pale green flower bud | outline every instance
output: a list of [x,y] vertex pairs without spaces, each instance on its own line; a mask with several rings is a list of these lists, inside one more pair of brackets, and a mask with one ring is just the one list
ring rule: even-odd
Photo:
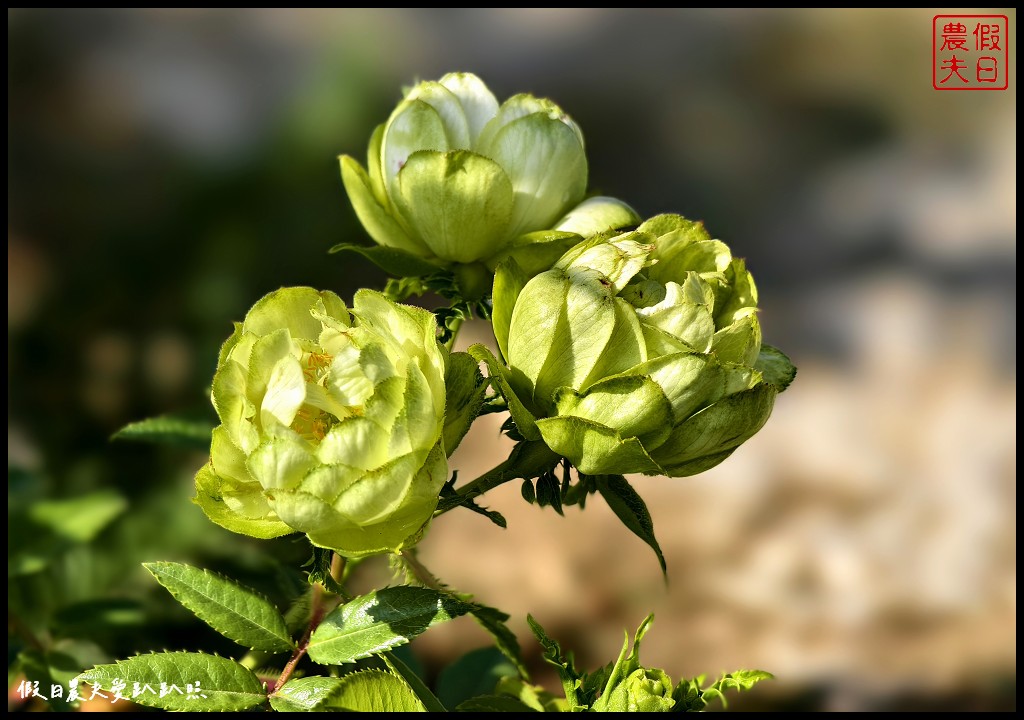
[[615,712],[671,712],[675,705],[673,697],[674,686],[670,677],[660,669],[639,668],[635,670],[611,690],[602,706],[602,711]]
[[511,254],[524,266],[535,264],[546,267],[579,238],[572,233],[589,233],[636,224],[639,219],[628,206],[611,198],[597,198],[582,204],[587,182],[587,164],[582,133],[576,123],[551,101],[526,94],[515,95],[500,105],[479,77],[469,73],[449,73],[437,81],[422,82],[413,87],[384,124],[377,128],[371,139],[366,170],[348,155],[341,158],[342,176],[349,198],[366,231],[380,245],[401,250],[440,265],[481,263],[491,270],[497,262]]
[[507,369],[481,352],[507,399],[520,432],[529,440],[540,439],[586,474],[640,473],[681,477],[699,473],[721,462],[766,423],[776,396],[791,380],[796,371],[780,351],[762,346],[755,285],[742,260],[733,258],[727,245],[710,237],[702,226],[676,215],[660,215],[642,224],[636,231],[613,236],[600,234],[576,245],[558,260],[552,269],[529,279],[510,260],[498,267],[494,288],[494,329]]
[[641,641],[653,622],[653,614],[642,622],[634,638],[633,647],[629,651],[629,640],[627,635],[618,659],[609,669],[603,690],[591,709],[597,712],[667,712],[672,710],[677,702],[673,699],[674,686],[670,677],[660,669],[649,669],[642,666],[639,659]]
[[274,291],[256,303],[221,349],[211,397],[222,424],[213,433],[210,462],[196,475],[197,502],[213,521],[232,531],[267,539],[296,531],[307,534],[312,543],[351,556],[398,550],[416,543],[428,524],[447,474],[444,440],[446,350],[436,341],[436,322],[429,312],[391,302],[378,292],[357,291],[351,313],[335,294],[298,286]]

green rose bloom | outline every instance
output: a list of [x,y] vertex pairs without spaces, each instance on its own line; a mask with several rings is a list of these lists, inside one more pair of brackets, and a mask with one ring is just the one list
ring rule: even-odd
[[444,428],[446,352],[436,339],[436,323],[429,312],[391,302],[378,292],[357,291],[351,313],[335,294],[298,286],[274,291],[256,303],[221,349],[211,397],[222,424],[213,431],[210,462],[196,475],[197,502],[213,521],[230,530],[264,539],[301,531],[315,544],[351,557],[401,549],[417,542],[429,521],[448,471],[442,432]]
[[367,232],[380,245],[409,253],[436,265],[475,264],[483,275],[507,255],[517,257],[524,266],[532,263],[547,266],[579,238],[570,233],[591,232],[634,225],[640,220],[628,206],[611,198],[594,198],[581,207],[587,183],[587,164],[582,133],[577,125],[553,102],[526,94],[515,95],[500,105],[479,77],[469,73],[449,73],[437,81],[422,82],[413,87],[384,124],[376,129],[370,143],[366,170],[350,156],[341,156],[342,178],[353,208]]
[[676,215],[660,215],[645,222],[634,232],[598,235],[573,247],[549,270],[530,279],[510,260],[496,270],[493,325],[507,368],[479,348],[474,352],[489,363],[521,433],[529,440],[541,439],[555,452],[569,459],[581,472],[589,474],[639,473],[679,477],[697,474],[720,463],[767,422],[776,395],[790,383],[796,371],[781,352],[762,345],[755,285],[742,260],[733,257],[726,244],[711,238],[701,225]]

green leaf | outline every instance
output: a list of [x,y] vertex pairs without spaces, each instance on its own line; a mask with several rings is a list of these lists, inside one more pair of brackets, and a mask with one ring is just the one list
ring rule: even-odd
[[340,678],[340,686],[327,700],[324,707],[333,710],[363,712],[426,712],[424,705],[401,676],[385,671],[372,669],[349,674]]
[[136,600],[124,598],[106,598],[78,602],[62,607],[53,617],[53,625],[55,634],[66,637],[88,637],[92,638],[114,632],[139,632],[147,622],[146,614],[141,603]]
[[507,529],[507,521],[501,513],[479,506],[473,499],[462,496],[447,484],[440,494],[440,501],[435,511],[435,515],[439,514],[460,506],[486,517],[497,526],[503,529]]
[[28,509],[29,518],[36,523],[49,529],[62,538],[73,542],[84,543],[91,541],[108,525],[128,508],[128,504],[124,497],[112,489],[106,489],[75,498],[62,500],[45,500],[34,503]]
[[723,693],[727,690],[734,690],[738,692],[750,689],[760,681],[775,678],[771,673],[760,670],[740,670],[733,673],[723,674],[715,683],[703,688],[705,680],[704,674],[696,678],[680,680],[673,693],[673,698],[676,702],[675,711],[703,711],[710,700],[717,699],[722,702],[723,707],[727,707],[727,702]]
[[469,429],[472,423],[480,412],[487,386],[479,367],[479,362],[467,353],[454,351],[450,356],[445,378],[446,397],[443,436],[446,455],[450,457]]
[[39,682],[39,691],[45,698],[52,708],[57,711],[70,711],[70,706],[64,697],[52,697],[49,691],[50,687],[55,684],[61,685],[54,676],[54,664],[61,664],[63,659],[59,654],[52,653],[43,653],[37,650],[27,650],[20,653],[17,658],[16,665],[24,675],[26,682],[31,683]]
[[293,645],[285,620],[277,608],[265,598],[227,579],[206,571],[183,564],[168,562],[143,563],[145,568],[184,606],[222,635],[242,645],[253,649],[274,652],[284,652],[292,649]]
[[765,383],[775,385],[780,392],[786,389],[797,375],[797,369],[786,355],[776,348],[762,343],[759,355],[754,367],[762,373]]
[[200,450],[208,450],[211,443],[211,433],[214,426],[209,422],[170,416],[160,416],[128,424],[111,436],[111,440],[126,440],[188,447]]
[[564,515],[561,502],[561,492],[560,483],[552,472],[545,472],[536,480],[536,497],[538,506],[541,507],[551,506],[559,515]]
[[571,654],[564,654],[559,644],[548,636],[542,627],[529,613],[526,620],[543,649],[543,656],[546,662],[556,667],[559,675],[570,711],[574,711],[581,706],[578,693],[582,683],[582,677],[575,667]]
[[521,652],[517,637],[505,623],[511,617],[502,611],[495,608],[483,605],[476,605],[470,614],[492,637],[498,650],[509,660],[523,679],[528,679],[529,675],[521,656]]
[[386,272],[397,277],[420,277],[437,272],[440,268],[426,260],[411,253],[394,247],[379,246],[365,246],[348,243],[340,243],[333,246],[328,252],[332,254],[347,252],[359,254]]
[[437,685],[437,693],[442,702],[449,707],[456,707],[465,701],[478,695],[493,694],[498,681],[503,677],[518,675],[518,670],[501,651],[493,647],[483,647],[468,652],[444,668],[438,676]]
[[664,577],[667,583],[667,565],[661,549],[654,533],[653,522],[647,507],[642,498],[622,475],[597,475],[597,488],[615,514],[629,530],[651,547],[656,555]]
[[455,708],[457,712],[538,712],[537,710],[512,697],[505,695],[483,695],[466,700]]
[[430,690],[419,676],[406,664],[400,660],[396,653],[389,652],[379,656],[392,672],[402,677],[413,691],[428,712],[447,712],[446,708],[437,697]]
[[278,689],[269,697],[271,706],[276,712],[296,712],[325,711],[324,705],[330,695],[339,690],[343,681],[339,678],[317,676],[311,676],[289,680],[285,685]]
[[727,702],[724,693],[728,690],[734,690],[738,692],[751,689],[755,685],[762,680],[775,678],[771,673],[760,670],[740,670],[732,673],[726,673],[702,693],[702,697],[705,701],[711,698],[718,698],[722,703],[723,707],[727,707]]
[[[79,676],[77,680],[111,692],[118,686],[126,698],[143,705],[177,711],[243,711],[261,704],[267,700],[266,688],[255,674],[235,661],[207,654],[184,652],[166,652],[134,657],[111,664],[97,666]],[[166,684],[164,697],[160,697],[162,683]],[[140,683],[138,695],[134,689],[134,683]]]
[[469,612],[473,606],[432,589],[408,586],[381,589],[356,598],[329,613],[311,636],[308,648],[309,657],[315,662],[323,664],[340,664],[352,662],[406,643],[432,626],[445,622]]

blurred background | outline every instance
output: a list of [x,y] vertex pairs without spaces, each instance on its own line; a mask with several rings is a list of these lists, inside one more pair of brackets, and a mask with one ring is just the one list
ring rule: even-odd
[[[609,661],[649,611],[656,614],[641,659],[675,677],[761,667],[778,677],[730,704],[733,709],[882,710],[1003,710],[1016,708],[1016,267],[1016,11],[991,10],[1009,16],[1010,86],[1005,92],[940,92],[930,86],[932,10],[8,10],[8,250],[9,660],[26,651],[58,680],[88,665],[150,649],[212,649],[239,654],[172,602],[138,563],[175,559],[228,572],[284,603],[307,551],[295,541],[254,542],[211,525],[189,500],[202,453],[108,441],[127,422],[168,412],[214,419],[206,395],[220,345],[256,298],[281,285],[313,285],[349,297],[359,286],[383,287],[384,275],[354,256],[327,256],[333,243],[365,239],[339,181],[337,155],[364,158],[371,130],[389,114],[405,85],[458,69],[478,73],[501,100],[520,91],[552,98],[581,125],[587,140],[592,189],[626,199],[644,216],[673,211],[700,220],[747,262],[759,285],[765,340],[787,351],[800,371],[764,429],[717,469],[691,479],[636,478],[668,563],[667,587],[650,550],[621,526],[598,498],[563,517],[523,502],[515,482],[486,496],[510,523],[502,532],[477,515],[457,510],[438,520],[420,546],[423,563],[453,587],[507,611],[539,681],[555,687],[524,620],[529,611],[589,669]],[[489,637],[461,619],[425,634],[412,645],[428,676]],[[502,460],[509,446],[491,415],[477,424],[452,463],[466,479]],[[469,325],[459,342],[492,341],[485,325]]]

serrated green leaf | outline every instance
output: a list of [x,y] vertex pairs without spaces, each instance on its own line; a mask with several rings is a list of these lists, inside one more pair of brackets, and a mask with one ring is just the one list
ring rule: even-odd
[[208,451],[211,443],[211,435],[214,425],[206,421],[170,416],[161,416],[130,423],[112,435],[111,440],[126,440],[188,447]]
[[330,710],[364,712],[426,712],[426,708],[403,678],[393,673],[380,670],[366,670],[346,675],[339,679],[341,684],[337,690],[331,694],[323,705]]
[[528,679],[529,675],[521,656],[521,652],[517,637],[505,623],[511,617],[502,611],[495,608],[483,605],[476,605],[470,613],[473,617],[492,637],[498,650],[512,663],[521,678]]
[[353,252],[362,256],[384,271],[397,277],[420,277],[437,272],[440,268],[424,259],[403,250],[391,247],[379,246],[364,246],[347,243],[340,243],[330,248],[329,253]]
[[656,555],[664,577],[667,583],[667,565],[659,544],[654,534],[653,521],[646,505],[642,498],[622,475],[603,475],[597,476],[597,488],[615,514],[629,530],[651,547]]
[[128,504],[124,497],[112,489],[107,489],[70,499],[37,501],[28,508],[28,515],[32,521],[49,529],[62,538],[73,542],[84,543],[91,541],[108,525],[128,508]]
[[[111,664],[97,666],[78,676],[77,680],[110,692],[117,685],[126,698],[143,705],[177,711],[240,711],[255,707],[268,700],[265,687],[255,674],[235,661],[217,656],[187,652],[167,652],[134,657]],[[134,683],[139,683],[139,691],[136,695]],[[190,696],[189,685],[193,691]]]
[[317,676],[309,676],[290,680],[270,696],[270,703],[273,709],[278,712],[305,712],[321,710],[326,710],[323,706],[328,697],[340,688],[342,680],[340,678]]
[[582,684],[582,677],[575,667],[571,654],[564,654],[559,644],[548,636],[542,626],[528,613],[527,620],[530,627],[544,651],[543,656],[546,662],[556,667],[563,687],[570,711],[580,707],[579,690]]
[[725,675],[716,683],[721,689],[732,688],[739,690],[749,690],[760,681],[770,679],[774,679],[774,675],[768,671],[756,670],[739,670]]
[[396,653],[390,652],[379,656],[392,672],[402,677],[414,692],[428,712],[447,712],[446,708],[437,697],[426,685],[417,673],[398,657]]
[[311,636],[308,648],[309,657],[315,662],[323,664],[340,664],[352,662],[406,643],[432,626],[442,623],[469,612],[472,606],[450,596],[431,589],[409,586],[402,586],[383,589],[358,597],[336,609],[327,615]]
[[705,676],[701,675],[696,678],[680,680],[673,693],[673,698],[676,702],[675,711],[702,711],[711,700],[717,699],[721,701],[723,708],[728,706],[724,691],[729,690],[741,691],[750,689],[760,681],[775,678],[772,674],[766,671],[758,670],[741,670],[724,674],[712,684],[704,688]]
[[269,600],[227,579],[201,569],[178,563],[164,562],[143,563],[145,568],[184,606],[222,635],[244,646],[259,650],[283,652],[293,649],[293,644],[284,617]]
[[483,695],[466,700],[455,708],[457,712],[538,712],[537,710],[508,695]]

